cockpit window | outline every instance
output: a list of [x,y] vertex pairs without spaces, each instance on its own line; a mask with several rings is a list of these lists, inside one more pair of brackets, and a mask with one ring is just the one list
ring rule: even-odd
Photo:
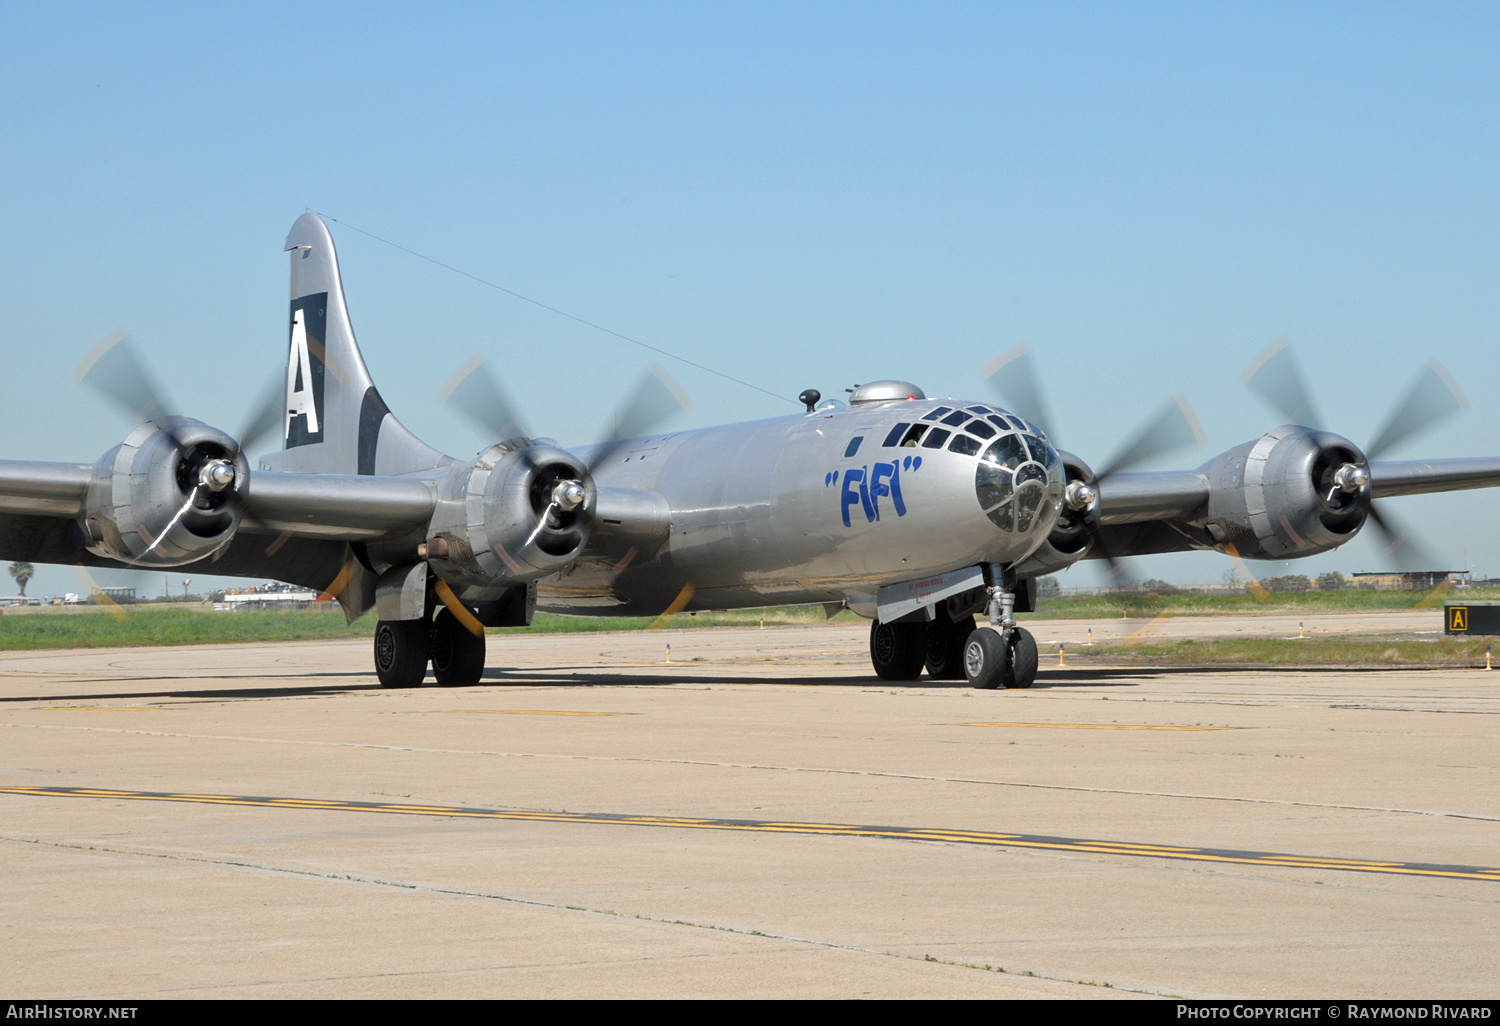
[[1030,456],[1025,445],[1017,435],[1011,434],[1001,437],[989,446],[983,457],[984,461],[1007,467],[1013,470],[1029,460]]
[[913,424],[899,443],[901,447],[916,447],[925,433],[928,429],[930,425],[922,424]]
[[951,412],[953,408],[947,407],[939,407],[923,417],[922,419],[928,421],[934,421],[946,414]]
[[992,412],[989,408],[981,406],[973,406],[966,408],[969,412],[980,415],[984,415]]
[[951,434],[948,430],[935,428],[928,432],[922,443],[923,447],[936,449],[942,447]]
[[955,411],[948,416],[942,419],[942,423],[954,426],[961,424],[970,418],[969,414],[962,411]]
[[849,458],[854,456],[858,450],[863,439],[863,436],[855,436],[849,443],[844,453],[844,458]]
[[1014,428],[1003,416],[991,414],[987,419],[998,427],[1002,431],[1009,431]]
[[995,429],[989,424],[983,420],[976,419],[965,426],[965,430],[970,433],[986,439],[993,438],[996,433]]
[[1035,461],[1049,468],[1056,466],[1061,462],[1057,451],[1042,439],[1034,437],[1028,437],[1025,439]]
[[890,447],[897,446],[901,441],[904,434],[911,425],[908,423],[899,423],[890,430],[883,443],[883,447]]
[[981,448],[981,444],[977,439],[965,434],[956,434],[949,446],[949,451],[967,455],[977,455]]

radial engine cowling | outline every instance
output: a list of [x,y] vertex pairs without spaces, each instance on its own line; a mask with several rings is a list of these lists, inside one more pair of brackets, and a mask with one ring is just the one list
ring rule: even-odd
[[440,497],[429,534],[428,552],[432,569],[448,582],[478,589],[500,589],[556,573],[570,564],[585,547],[594,521],[596,490],[586,467],[573,455],[553,447],[518,438],[489,448],[471,463],[455,464],[439,483]]
[[1350,540],[1365,523],[1370,501],[1368,461],[1355,444],[1338,435],[1289,424],[1220,455],[1199,469],[1210,483],[1210,497],[1202,525],[1210,545],[1220,550],[1255,559],[1286,559],[1328,551]]
[[85,521],[89,550],[97,555],[146,567],[177,566],[213,556],[229,544],[242,517],[239,490],[247,479],[247,467],[234,438],[212,427],[186,418],[165,418],[141,425],[94,465],[95,478],[89,489]]

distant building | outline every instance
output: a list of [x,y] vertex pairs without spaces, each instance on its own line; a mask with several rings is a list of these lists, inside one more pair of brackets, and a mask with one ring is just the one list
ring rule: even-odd
[[1356,572],[1352,574],[1357,587],[1397,590],[1431,590],[1445,583],[1451,586],[1468,586],[1470,575],[1467,571],[1443,570],[1406,572]]
[[248,588],[230,589],[223,594],[222,599],[214,601],[212,608],[216,611],[267,610],[294,611],[329,605],[328,601],[319,602],[320,594],[314,591],[283,584],[267,584]]

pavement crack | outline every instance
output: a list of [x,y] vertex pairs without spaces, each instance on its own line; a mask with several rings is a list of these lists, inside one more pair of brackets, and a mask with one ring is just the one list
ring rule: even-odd
[[[448,886],[429,882],[392,880],[365,874],[298,868],[240,859],[215,858],[75,842],[51,841],[28,837],[0,836],[6,842],[131,857],[158,859],[317,880],[477,900],[487,900],[559,912],[626,920],[712,932],[871,957],[940,965],[967,970],[1163,997],[1175,995],[1163,990],[1125,987],[1044,974],[1031,970],[1011,970],[928,954],[916,955],[760,929],[670,916],[553,902],[517,895]],[[307,979],[298,982],[439,974],[455,970],[447,969],[426,972],[370,974]],[[483,971],[496,968],[529,968],[521,966],[475,967],[458,971]],[[554,967],[538,963],[534,968]],[[259,986],[257,982],[237,986]]]

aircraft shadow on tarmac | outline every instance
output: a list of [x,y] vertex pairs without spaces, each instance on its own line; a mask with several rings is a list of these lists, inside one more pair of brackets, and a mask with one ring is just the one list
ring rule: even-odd
[[[650,674],[592,673],[583,668],[531,671],[489,667],[479,684],[450,690],[462,691],[489,686],[663,687],[707,684],[842,687],[904,687],[968,689],[967,681],[937,681],[924,678],[907,684],[885,681],[873,676],[829,677],[815,675],[775,677],[706,673],[660,672]],[[379,692],[383,690],[369,672],[320,672],[275,675],[279,678],[357,678],[360,682],[274,686],[147,690],[69,694],[32,694],[0,697],[0,705],[14,703],[152,699],[249,700],[320,697],[359,692]],[[1226,672],[1263,675],[1350,673],[1385,673],[1400,667],[1169,666],[1161,667],[1042,669],[1031,690],[1077,687],[1139,687],[1143,679],[1168,676],[1220,674]],[[436,689],[430,680],[423,687]]]

